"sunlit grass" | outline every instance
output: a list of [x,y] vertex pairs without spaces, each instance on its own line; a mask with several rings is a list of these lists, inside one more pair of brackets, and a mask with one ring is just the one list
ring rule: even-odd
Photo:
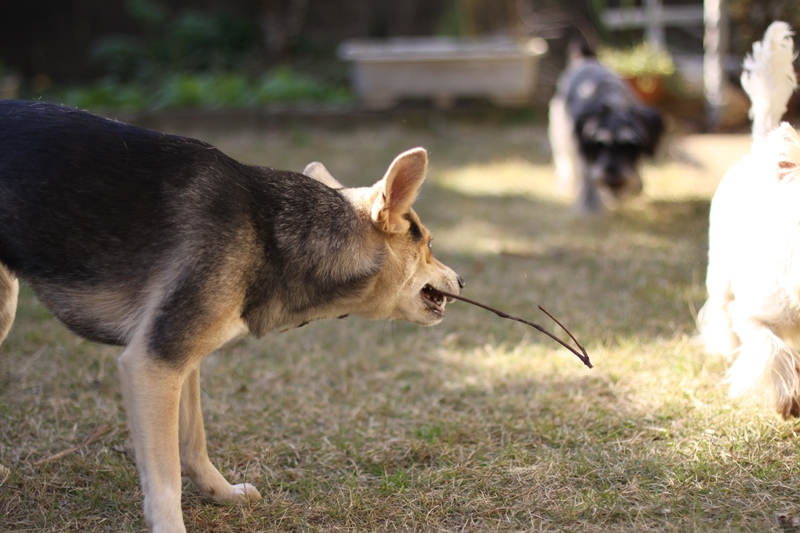
[[569,202],[569,195],[560,191],[553,185],[553,166],[548,162],[535,163],[522,158],[508,159],[455,166],[440,170],[437,182],[444,187],[465,195],[498,197],[507,196],[518,196],[565,204]]
[[[530,328],[459,302],[449,306],[445,322],[433,328],[359,319],[316,323],[279,335],[236,341],[203,362],[203,400],[211,458],[231,480],[254,482],[266,499],[245,507],[222,507],[203,500],[187,482],[183,510],[190,531],[777,531],[774,513],[798,512],[798,424],[781,421],[757,403],[733,403],[724,391],[725,360],[705,356],[694,338],[694,315],[704,299],[708,200],[726,168],[750,146],[746,136],[680,138],[645,170],[647,198],[602,218],[576,218],[565,195],[555,191],[543,127],[440,124],[427,130],[396,126],[335,131],[310,128],[261,134],[194,132],[241,160],[300,171],[309,161],[320,160],[346,185],[367,185],[379,179],[396,153],[419,144],[428,147],[432,164],[416,209],[434,234],[434,252],[467,279],[466,295],[559,331],[535,306],[541,304],[561,320],[586,346],[596,368],[588,370],[573,355]],[[25,288],[15,328],[0,350],[0,461],[11,473],[0,485],[0,531],[142,531],[141,496],[125,425],[115,366],[118,350],[81,341],[63,329]],[[32,463],[75,444],[103,423],[113,428],[105,438],[54,463],[35,467]]]

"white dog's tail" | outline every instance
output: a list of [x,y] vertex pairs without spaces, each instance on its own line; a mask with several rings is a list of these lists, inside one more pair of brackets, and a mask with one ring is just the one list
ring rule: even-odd
[[778,126],[781,118],[787,109],[787,103],[798,85],[793,65],[795,56],[792,37],[794,33],[788,23],[777,21],[768,26],[762,41],[753,44],[753,53],[745,58],[743,65],[744,70],[741,77],[741,83],[751,100],[750,117],[753,121],[752,132],[755,141],[763,140],[768,132]]

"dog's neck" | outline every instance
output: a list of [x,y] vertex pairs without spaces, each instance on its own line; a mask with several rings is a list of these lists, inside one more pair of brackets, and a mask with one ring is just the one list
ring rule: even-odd
[[264,169],[273,185],[264,197],[273,204],[262,211],[257,208],[253,214],[256,237],[255,245],[265,252],[249,283],[242,314],[250,332],[258,337],[270,331],[296,327],[313,320],[337,317],[358,312],[362,294],[370,288],[383,263],[384,248],[371,223],[363,202],[357,201],[368,194],[368,190],[333,189],[306,176]]

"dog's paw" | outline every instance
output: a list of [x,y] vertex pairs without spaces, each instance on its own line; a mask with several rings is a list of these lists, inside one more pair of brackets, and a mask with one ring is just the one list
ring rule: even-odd
[[261,501],[262,497],[257,489],[253,485],[246,483],[241,483],[243,484],[232,485],[232,490],[231,495],[228,501],[233,502]]

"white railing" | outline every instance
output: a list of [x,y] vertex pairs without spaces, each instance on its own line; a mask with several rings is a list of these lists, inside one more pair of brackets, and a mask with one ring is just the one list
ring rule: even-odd
[[704,5],[663,6],[660,0],[644,0],[644,6],[633,8],[607,8],[602,15],[602,20],[606,28],[610,30],[621,30],[635,28],[644,28],[646,40],[653,46],[660,49],[665,47],[664,28],[668,26],[702,25],[704,18]]

